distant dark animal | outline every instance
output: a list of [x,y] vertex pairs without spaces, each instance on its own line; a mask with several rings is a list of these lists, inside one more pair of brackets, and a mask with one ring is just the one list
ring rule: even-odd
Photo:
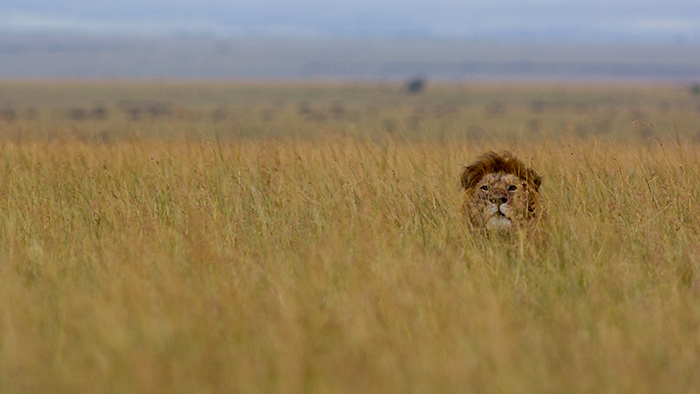
[[424,78],[414,78],[407,83],[407,91],[410,93],[419,93],[425,88],[426,82]]

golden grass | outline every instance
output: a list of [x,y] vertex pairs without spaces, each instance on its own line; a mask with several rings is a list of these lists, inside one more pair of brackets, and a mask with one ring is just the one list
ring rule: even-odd
[[[630,123],[611,138],[582,136],[561,126],[557,135],[497,128],[493,138],[474,142],[450,127],[441,138],[405,136],[404,107],[399,105],[397,131],[369,136],[340,121],[340,129],[306,122],[289,110],[301,131],[285,137],[246,138],[237,134],[210,138],[212,121],[201,121],[197,129],[162,136],[192,121],[174,113],[165,121],[114,121],[108,126],[130,128],[104,138],[90,137],[102,123],[75,123],[56,116],[2,124],[0,154],[0,392],[570,392],[695,392],[700,386],[700,152],[691,140],[696,129],[689,123],[679,123],[677,141],[666,133],[657,140],[638,135],[642,125]],[[460,214],[459,174],[462,166],[486,149],[513,148],[544,175],[543,193],[548,211],[550,236],[545,245],[491,240],[472,234]],[[658,118],[652,132],[676,117]]]

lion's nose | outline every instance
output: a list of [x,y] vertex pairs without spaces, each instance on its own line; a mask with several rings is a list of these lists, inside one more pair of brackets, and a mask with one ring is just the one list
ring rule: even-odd
[[493,196],[495,197],[491,197],[491,202],[495,204],[504,204],[508,202],[508,198],[505,196]]

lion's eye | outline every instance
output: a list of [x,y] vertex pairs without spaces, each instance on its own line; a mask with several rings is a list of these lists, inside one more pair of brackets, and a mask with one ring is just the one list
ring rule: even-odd
[[483,185],[481,188],[481,190],[486,191],[490,190],[488,189],[490,188],[486,185]]
[[515,192],[513,191],[517,190],[517,186],[513,185],[512,185],[508,187],[508,190],[511,192]]

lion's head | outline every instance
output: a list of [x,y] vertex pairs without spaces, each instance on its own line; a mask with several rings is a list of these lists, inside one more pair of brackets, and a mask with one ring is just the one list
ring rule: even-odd
[[498,153],[489,152],[479,157],[476,161],[465,168],[461,176],[461,182],[465,192],[464,208],[469,219],[475,227],[484,229],[490,232],[511,232],[517,229],[529,229],[535,227],[539,222],[542,216],[542,208],[539,201],[539,190],[542,179],[533,169],[529,168],[509,152]]

